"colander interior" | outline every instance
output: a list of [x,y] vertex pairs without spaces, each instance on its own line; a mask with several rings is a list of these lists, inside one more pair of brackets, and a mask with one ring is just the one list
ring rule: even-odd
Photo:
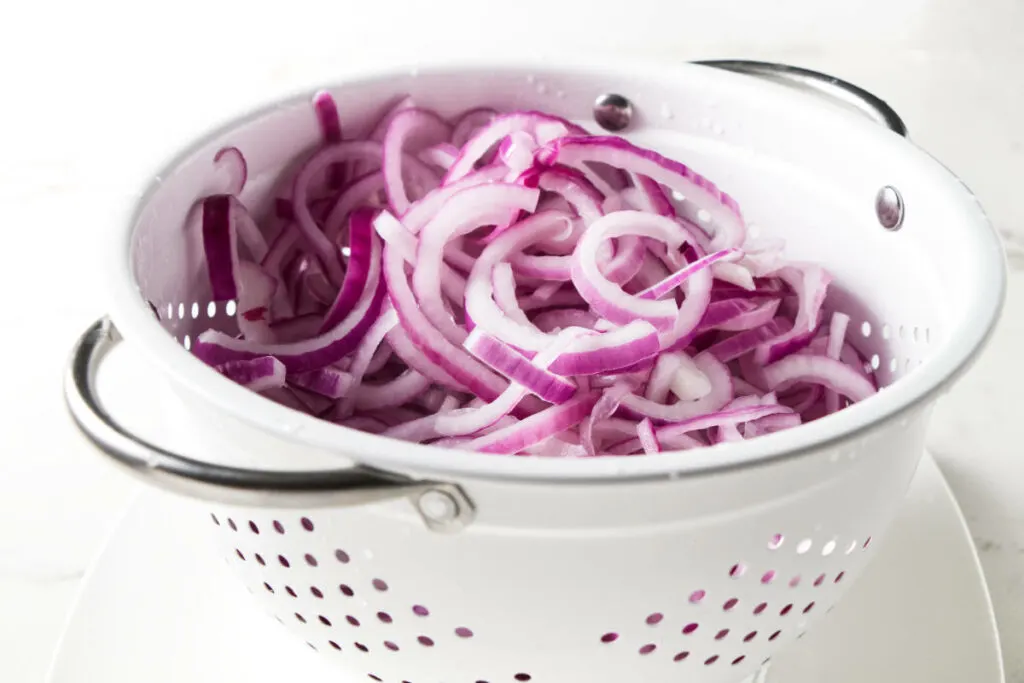
[[[998,304],[978,301],[999,288],[985,281],[996,262],[990,244],[977,238],[986,228],[970,194],[930,158],[870,121],[809,95],[706,67],[687,66],[648,73],[584,68],[505,68],[431,69],[390,74],[332,88],[345,129],[361,134],[398,95],[411,94],[418,103],[448,116],[472,106],[489,105],[501,110],[536,109],[566,117],[600,133],[591,113],[596,96],[612,91],[630,98],[637,114],[625,137],[687,163],[738,200],[752,232],[787,240],[787,258],[820,262],[836,276],[826,308],[851,316],[849,337],[880,387],[896,387],[928,364],[936,365],[928,380],[898,396],[892,390],[825,420],[839,429],[855,429],[918,399],[960,367],[985,335]],[[256,216],[266,216],[297,153],[318,146],[321,134],[307,93],[228,124],[166,168],[137,211],[130,242],[130,270],[139,295],[185,352],[198,334],[210,327],[234,334],[233,302],[211,302],[194,202],[224,185],[211,159],[222,146],[238,146],[248,161],[249,179],[241,199]],[[885,186],[897,188],[907,209],[899,230],[882,228],[875,211],[875,195]],[[829,432],[810,424],[793,431],[817,430],[818,440]]]

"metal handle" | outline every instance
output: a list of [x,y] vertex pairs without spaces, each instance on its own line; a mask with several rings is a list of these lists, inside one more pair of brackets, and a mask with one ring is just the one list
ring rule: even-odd
[[787,84],[794,85],[818,92],[852,106],[867,116],[901,136],[906,137],[908,132],[904,123],[897,113],[885,102],[871,93],[855,85],[832,76],[808,69],[770,62],[739,60],[702,60],[695,63],[740,73],[773,79]]
[[454,531],[470,523],[474,513],[473,503],[459,486],[451,483],[416,480],[400,474],[359,465],[344,469],[316,471],[271,471],[231,467],[202,462],[173,453],[136,437],[112,418],[100,402],[96,388],[96,371],[107,353],[122,339],[110,318],[102,318],[85,331],[73,349],[65,380],[65,398],[70,413],[82,433],[99,449],[142,480],[169,491],[212,502],[247,506],[304,508],[328,506],[350,506],[403,497],[412,499],[428,527],[437,531]]

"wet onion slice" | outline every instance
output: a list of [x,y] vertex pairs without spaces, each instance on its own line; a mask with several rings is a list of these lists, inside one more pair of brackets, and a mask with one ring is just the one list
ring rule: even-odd
[[280,181],[273,215],[256,218],[238,198],[248,178],[244,149],[221,149],[210,162],[226,191],[199,199],[201,229],[212,298],[237,302],[238,336],[212,329],[201,334],[191,351],[226,377],[290,407],[343,425],[412,441],[494,454],[551,456],[646,455],[748,439],[816,419],[872,395],[878,388],[846,336],[847,316],[824,309],[831,276],[817,264],[786,262],[783,243],[750,240],[738,203],[710,180],[682,163],[617,137],[594,136],[571,122],[542,112],[471,109],[448,119],[404,96],[383,111],[367,135],[351,136],[330,93],[320,92],[310,103],[324,142]]

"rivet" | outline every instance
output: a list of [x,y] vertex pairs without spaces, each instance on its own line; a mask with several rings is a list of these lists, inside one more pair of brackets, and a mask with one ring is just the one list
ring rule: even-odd
[[878,220],[884,228],[895,231],[901,227],[904,217],[904,204],[901,194],[893,187],[888,185],[881,188],[878,192],[875,199],[875,209]]
[[633,115],[632,103],[624,96],[613,93],[601,94],[596,100],[593,109],[594,120],[604,129],[611,132],[620,132],[627,128],[631,122]]
[[424,492],[420,497],[418,503],[421,513],[430,520],[436,523],[444,523],[449,522],[457,518],[459,513],[459,505],[453,496],[443,490],[431,489]]

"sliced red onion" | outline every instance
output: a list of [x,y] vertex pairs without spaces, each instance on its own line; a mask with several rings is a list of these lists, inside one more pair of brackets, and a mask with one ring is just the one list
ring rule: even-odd
[[506,261],[497,265],[493,271],[492,282],[494,301],[507,317],[524,325],[531,327],[532,323],[520,307],[515,290],[516,282],[511,266]]
[[533,255],[520,253],[511,257],[510,261],[516,275],[523,277],[529,277],[558,282],[565,282],[571,279],[570,269],[571,265],[571,256]]
[[252,263],[243,261],[237,264],[237,292],[236,319],[240,332],[248,339],[262,343],[274,342],[278,336],[271,328],[269,322],[269,313],[273,298],[278,286],[278,281],[264,272],[260,267]]
[[788,356],[764,368],[763,372],[769,389],[774,390],[789,382],[807,382],[817,384],[843,395],[855,402],[863,400],[876,392],[875,386],[850,366],[826,356],[789,355]]
[[409,208],[410,204],[403,175],[405,157],[403,153],[406,148],[416,151],[432,145],[448,141],[451,135],[451,127],[434,112],[425,109],[411,108],[397,113],[392,119],[383,143],[383,167],[390,208],[397,214],[402,214]]
[[[416,236],[409,232],[393,215],[385,211],[378,214],[374,222],[374,228],[380,237],[391,247],[397,250],[408,264],[413,265],[416,261],[416,255],[419,249],[419,242]],[[465,280],[447,264],[441,263],[441,269],[440,286],[445,295],[454,301],[462,301],[465,297]]]
[[608,281],[618,285],[622,285],[631,280],[636,276],[642,266],[646,252],[646,246],[643,240],[635,236],[628,235],[616,240],[615,255],[605,262],[599,264],[599,268]]
[[661,282],[637,294],[638,298],[654,300],[661,298],[682,284],[693,275],[718,262],[735,260],[742,257],[743,252],[739,249],[731,248],[709,254],[682,268]]
[[352,375],[332,367],[324,367],[310,372],[295,374],[288,377],[288,382],[293,386],[333,399],[339,399],[349,391],[353,384],[353,379]]
[[453,389],[469,391],[437,364],[429,360],[413,343],[403,328],[399,325],[391,330],[386,336],[387,341],[398,357],[414,371],[425,376],[434,382]]
[[685,355],[681,352],[664,352],[657,357],[650,376],[644,396],[650,401],[662,404],[667,403],[670,390],[675,380],[675,375],[682,365]]
[[711,382],[694,360],[685,354],[680,354],[677,366],[669,384],[669,390],[681,401],[693,401],[702,399],[712,393],[713,388]]
[[212,330],[202,333],[193,347],[193,353],[209,364],[217,365],[232,360],[242,360],[270,354],[282,362],[290,372],[297,373],[313,370],[329,365],[339,360],[355,349],[378,315],[386,290],[381,274],[379,241],[374,240],[373,266],[360,298],[350,313],[337,326],[325,333],[309,340],[287,344],[258,344],[232,338],[220,332]]
[[[826,351],[825,355],[834,360],[839,360],[845,340],[846,332],[850,319],[846,314],[837,312],[832,314]],[[826,410],[828,414],[836,412],[839,408],[839,395],[830,389],[825,394]]]
[[406,213],[400,217],[401,222],[408,231],[416,236],[426,224],[433,220],[446,202],[459,192],[468,188],[504,180],[506,175],[506,169],[498,164],[474,172],[458,181],[433,189],[412,205]]
[[412,97],[408,96],[399,96],[387,106],[386,106],[369,133],[369,139],[382,143],[394,118],[404,111],[409,109],[416,108],[416,104]]
[[[329,145],[338,143],[342,141],[341,123],[335,100],[327,91],[318,91],[313,98],[313,104],[325,143]],[[328,186],[333,187],[338,187],[342,184],[345,173],[345,164],[334,164],[328,168]]]
[[588,456],[597,456],[597,449],[594,442],[594,424],[599,423],[611,417],[617,410],[623,398],[633,390],[633,386],[628,381],[617,381],[611,386],[604,390],[588,417],[584,420],[580,429],[581,442]]
[[712,250],[742,246],[746,231],[738,205],[731,197],[718,189],[713,183],[682,164],[645,149],[635,146],[621,138],[606,136],[577,136],[559,138],[537,152],[537,162],[548,166],[559,163],[577,166],[586,162],[601,162],[632,173],[648,176],[653,181],[680,193],[700,211],[705,211],[715,229]]
[[659,350],[657,332],[647,321],[638,320],[614,330],[603,333],[585,333],[574,341],[570,348],[562,353],[552,362],[550,369],[557,374],[567,376],[599,374],[623,369],[655,356]]
[[822,267],[814,265],[808,265],[801,267],[789,266],[780,270],[778,274],[799,296],[799,305],[792,329],[758,348],[756,356],[759,363],[771,363],[804,347],[813,339],[819,321],[820,313],[831,277]]
[[459,148],[450,143],[444,142],[428,147],[418,153],[417,158],[421,161],[428,164],[434,165],[446,171],[454,162],[459,152]]
[[498,157],[509,169],[513,173],[519,174],[532,166],[534,152],[537,146],[536,141],[531,134],[524,131],[514,131],[504,138],[498,149]]
[[535,365],[523,355],[508,345],[487,334],[477,327],[467,338],[464,345],[473,355],[514,382],[524,387],[549,403],[564,403],[576,393],[576,386],[571,382],[549,371]]
[[383,149],[378,143],[367,141],[353,141],[339,143],[322,149],[313,155],[301,168],[293,180],[292,201],[296,224],[304,240],[323,263],[328,274],[334,284],[340,286],[343,279],[343,272],[339,250],[326,236],[317,224],[310,210],[308,202],[310,188],[312,180],[333,164],[362,159],[380,158]]
[[560,308],[541,312],[533,320],[534,325],[543,332],[550,334],[570,327],[591,328],[598,319],[593,313],[582,309]]
[[376,418],[366,415],[361,415],[333,421],[342,426],[357,430],[374,434],[378,434],[383,433],[389,425]]
[[382,191],[385,185],[383,172],[375,171],[355,179],[347,187],[343,188],[331,207],[324,222],[323,232],[327,239],[333,243],[337,243],[343,228],[347,223],[350,213],[359,206],[369,204],[374,196]]
[[553,406],[538,413],[482,437],[475,439],[468,445],[471,450],[486,453],[502,453],[513,454],[521,451],[582,422],[592,410],[598,399],[597,394],[582,394],[565,403]]
[[325,141],[329,144],[335,144],[342,141],[341,123],[336,104],[329,92],[325,91],[319,91],[314,95],[313,100],[314,109]]
[[[848,319],[835,312],[828,332],[819,327],[830,277],[818,265],[784,263],[781,242],[749,238],[735,201],[683,165],[616,138],[591,137],[569,121],[535,112],[468,111],[449,123],[405,98],[388,107],[366,139],[342,142],[336,102],[324,92],[313,99],[325,146],[297,159],[283,178],[293,187],[266,227],[272,246],[237,199],[213,196],[199,203],[211,290],[236,302],[240,339],[211,330],[199,336],[192,352],[212,365],[231,368],[244,384],[254,375],[267,397],[294,409],[357,428],[444,447],[551,457],[652,454],[750,438],[800,424],[827,414],[876,390],[859,353],[844,340]],[[248,170],[238,148],[223,148],[213,161],[229,190],[241,191]]]
[[748,291],[752,291],[756,289],[756,285],[753,276],[749,270],[740,263],[720,262],[713,265],[711,269],[715,279],[730,283]]
[[461,348],[450,341],[427,319],[412,291],[402,255],[388,245],[384,252],[384,268],[390,299],[399,316],[401,325],[414,345],[429,362],[439,367],[456,382],[455,388],[463,388],[488,400],[493,400],[506,388],[507,383]]
[[646,454],[653,454],[662,452],[662,447],[654,428],[653,423],[649,418],[645,418],[637,424],[637,432],[638,438],[643,449]]
[[236,196],[242,193],[248,178],[248,169],[245,157],[237,147],[223,147],[215,154],[213,162],[219,173],[223,173],[227,180],[224,193]]
[[709,330],[720,330],[730,332],[739,332],[763,326],[774,320],[781,301],[777,299],[758,302],[748,299],[727,299],[710,303],[697,332],[703,332]]
[[312,314],[279,319],[270,323],[270,328],[276,341],[280,343],[296,342],[316,335],[319,331],[322,319],[320,315]]
[[606,198],[582,172],[571,167],[558,165],[550,167],[530,167],[520,174],[517,182],[530,187],[537,187],[548,192],[556,193],[564,197],[586,224],[590,224],[603,215],[602,204]]
[[462,147],[481,129],[489,125],[498,114],[494,109],[486,108],[469,109],[461,114],[455,119],[451,140],[452,144],[458,148]]
[[644,175],[630,174],[635,188],[638,192],[642,210],[673,218],[676,217],[676,210],[669,197],[658,183],[649,177]]
[[[383,343],[385,335],[391,331],[398,323],[398,316],[390,305],[385,303],[381,314],[370,328],[355,351],[349,371],[351,384],[354,387],[359,387],[379,346]],[[344,416],[350,413],[356,402],[355,395],[348,395],[339,403],[337,415]]]
[[507,318],[493,299],[493,268],[510,254],[518,251],[542,236],[556,234],[569,226],[567,215],[554,212],[536,213],[531,217],[518,223],[487,246],[481,254],[467,281],[465,309],[476,325],[502,341],[525,351],[537,351],[547,346],[551,341],[551,337],[532,326]]
[[215,369],[229,379],[241,385],[254,391],[260,392],[285,386],[286,368],[279,360],[270,356],[262,356],[244,360],[230,361],[217,365]]
[[202,201],[202,233],[208,272],[211,286],[211,296],[214,301],[225,301],[237,298],[236,270],[239,258],[239,239],[245,245],[254,260],[262,260],[267,254],[266,242],[252,218],[238,200],[228,195],[211,195]]
[[408,370],[397,378],[380,384],[363,383],[353,392],[355,396],[355,409],[360,410],[366,410],[380,408],[388,408],[403,405],[413,400],[429,388],[432,381],[415,370]]
[[611,282],[601,273],[596,256],[601,243],[605,240],[626,235],[635,235],[657,239],[674,248],[682,246],[685,236],[674,221],[665,217],[634,211],[620,211],[603,217],[593,223],[578,243],[573,255],[572,280],[580,294],[599,314],[615,323],[624,324],[637,319],[644,320],[662,330],[671,328],[678,314],[678,309],[674,302],[645,299],[627,294],[618,286]]
[[442,183],[447,184],[468,175],[488,150],[510,134],[518,132],[530,132],[543,144],[568,132],[573,128],[579,128],[559,118],[537,112],[517,112],[510,114],[498,116],[489,124],[477,132],[463,145],[461,155],[450,168]]
[[792,412],[787,407],[778,405],[762,405],[714,412],[689,418],[672,424],[660,427],[655,431],[658,438],[665,442],[669,442],[678,437],[696,431],[743,423],[773,415]]
[[778,338],[782,331],[782,323],[776,320],[763,326],[742,332],[716,343],[706,350],[720,361],[726,363],[737,359],[758,347],[767,340]]
[[658,422],[668,422],[675,423],[719,410],[727,404],[733,397],[731,374],[727,367],[710,354],[704,353],[694,358],[695,364],[711,384],[711,391],[701,398],[691,401],[682,401],[672,404],[660,404],[635,395],[626,396],[620,406],[629,413],[642,417],[649,417]]
[[779,414],[767,416],[750,422],[746,424],[746,437],[750,438],[762,433],[770,433],[784,429],[795,427],[800,425],[802,421],[799,414],[791,413],[793,414]]
[[321,334],[337,326],[352,310],[361,297],[372,269],[379,266],[380,254],[379,242],[375,251],[374,247],[377,240],[373,227],[373,220],[377,211],[363,207],[351,213],[349,223],[349,244],[350,254],[342,285],[324,319],[320,330]]
[[[538,190],[514,185],[497,183],[467,188],[454,195],[444,206],[444,211],[422,229],[412,281],[418,304],[424,316],[453,344],[460,344],[465,340],[466,332],[451,320],[441,296],[441,267],[445,245],[451,240],[507,216],[514,210],[533,211],[540,195]],[[474,315],[474,321],[480,325],[480,320]]]

